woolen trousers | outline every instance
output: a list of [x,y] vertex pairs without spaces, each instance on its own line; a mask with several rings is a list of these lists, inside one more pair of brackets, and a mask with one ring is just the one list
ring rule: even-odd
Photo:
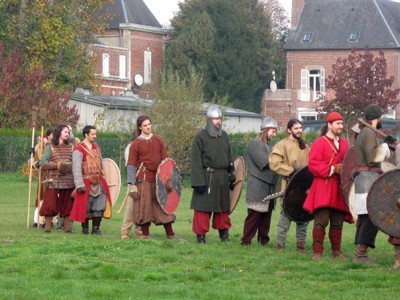
[[231,221],[228,212],[214,213],[209,212],[205,212],[194,210],[194,215],[193,219],[192,230],[195,234],[204,235],[209,231],[210,227],[210,222],[211,216],[213,217],[212,224],[212,228],[218,230],[229,229],[231,226]]
[[[286,237],[288,230],[289,232],[290,226],[292,221],[289,219],[284,210],[283,205],[281,205],[281,211],[279,221],[277,227],[277,243],[281,245],[285,245]],[[296,238],[297,242],[302,242],[305,247],[306,243],[307,231],[308,222],[304,222],[306,223],[296,223]]]
[[363,214],[365,215],[358,215],[356,232],[355,237],[355,244],[364,244],[372,248],[375,248],[375,241],[377,234],[379,230],[373,223],[370,218],[368,214]]
[[258,230],[257,240],[260,244],[265,245],[269,242],[270,238],[269,237],[269,233],[270,227],[273,208],[274,206],[273,201],[270,201],[268,212],[258,212],[252,209],[248,209],[248,214],[246,218],[244,223],[243,236],[241,240],[242,244],[250,244]]

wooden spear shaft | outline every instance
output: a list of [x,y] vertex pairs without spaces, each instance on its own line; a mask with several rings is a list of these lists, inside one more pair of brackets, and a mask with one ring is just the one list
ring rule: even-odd
[[[45,147],[44,140],[43,135],[44,137],[44,126],[47,113],[48,112],[44,109],[40,109],[41,128],[41,132],[38,153],[38,159],[40,159],[43,154],[44,148]],[[40,213],[41,205],[42,184],[42,169],[40,166],[39,170],[38,183],[37,193],[38,207],[38,213]],[[39,221],[40,217],[38,214],[38,218],[37,229],[41,228],[40,227]]]
[[31,197],[32,183],[33,168],[34,148],[35,129],[37,116],[37,111],[32,111],[32,132],[30,156],[30,163],[28,164],[30,169],[29,174],[29,181],[28,196],[27,215],[27,222],[26,226],[27,230],[29,228],[30,214]]
[[[375,132],[380,135],[384,138],[386,138],[388,135],[382,131],[372,126],[368,123],[366,122],[361,118],[360,117],[357,121],[363,125],[371,129]],[[396,140],[394,143],[395,145],[399,144],[399,141]]]

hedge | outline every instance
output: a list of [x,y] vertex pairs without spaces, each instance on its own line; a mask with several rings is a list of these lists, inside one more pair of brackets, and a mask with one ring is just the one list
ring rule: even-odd
[[[30,159],[31,133],[27,130],[0,129],[0,172],[15,172],[24,164]],[[98,132],[96,141],[100,146],[102,150],[103,156],[113,159],[119,166],[121,170],[124,170],[124,150],[127,144],[130,142],[131,136],[130,134],[125,134],[105,132]],[[246,147],[251,138],[255,137],[256,133],[250,134],[239,134],[231,135],[230,139],[233,155],[235,157],[240,155],[245,156],[246,154]],[[285,134],[281,132],[276,136],[272,142],[273,144],[286,136]],[[315,135],[310,135],[307,140],[311,142],[315,139]],[[81,138],[81,135],[75,134],[77,137]],[[36,138],[39,134],[35,134]]]

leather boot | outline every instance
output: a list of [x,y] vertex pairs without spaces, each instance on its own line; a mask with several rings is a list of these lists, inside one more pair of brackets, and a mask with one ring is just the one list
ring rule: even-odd
[[223,242],[229,242],[229,230],[227,229],[222,229],[224,230],[219,230],[219,235],[222,243]]
[[325,234],[325,229],[320,227],[314,227],[313,230],[313,251],[314,253],[312,259],[314,260],[318,260],[322,258],[322,255],[324,250],[324,246],[323,246]]
[[303,253],[306,253],[305,246],[306,245],[302,242],[297,242],[297,252],[305,254]]
[[334,227],[330,227],[329,232],[329,238],[331,243],[332,255],[333,258],[343,259],[347,259],[346,258],[342,253],[341,248],[342,232],[342,228]]
[[367,254],[368,248],[368,246],[364,244],[356,244],[355,252],[353,260],[352,260],[353,262],[369,264],[374,264],[374,262],[370,260],[369,259]]
[[86,235],[89,234],[89,219],[85,219],[85,223],[82,223],[82,233]]
[[102,235],[102,233],[100,229],[100,224],[102,220],[102,217],[93,217],[92,224],[92,230],[91,234],[100,235]]
[[72,233],[72,222],[69,217],[65,217],[64,220],[64,231],[67,233]]
[[394,269],[399,269],[400,267],[400,245],[396,245],[395,248],[395,264],[393,266]]
[[203,235],[197,234],[197,243],[200,244],[205,244],[206,242],[206,240],[205,235]]
[[50,233],[52,229],[52,221],[53,217],[51,216],[45,216],[45,231],[46,233]]

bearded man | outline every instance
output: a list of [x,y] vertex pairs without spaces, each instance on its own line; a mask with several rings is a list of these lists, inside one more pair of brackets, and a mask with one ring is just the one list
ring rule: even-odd
[[92,229],[91,233],[97,235],[102,235],[100,228],[102,218],[111,218],[112,210],[111,198],[109,192],[108,185],[105,179],[101,161],[102,161],[101,150],[99,146],[96,142],[96,127],[88,125],[83,128],[84,141],[77,145],[72,157],[73,161],[73,172],[75,184],[77,191],[73,208],[71,212],[71,219],[82,223],[82,234],[89,234],[89,220],[92,219]]
[[206,242],[205,236],[209,229],[209,224],[211,216],[213,215],[212,227],[218,230],[221,242],[229,242],[229,229],[231,226],[231,221],[229,215],[230,206],[229,189],[233,188],[233,184],[235,180],[233,159],[229,139],[227,134],[222,128],[222,112],[215,106],[211,106],[207,112],[207,122],[205,128],[200,131],[195,137],[192,145],[191,168],[191,186],[193,190],[191,203],[191,207],[194,211],[192,230],[196,234],[198,243],[203,244]]
[[59,124],[54,130],[51,142],[46,146],[42,156],[36,165],[37,167],[41,167],[45,173],[44,180],[45,189],[43,195],[43,203],[38,215],[45,217],[45,232],[50,233],[52,228],[52,218],[58,214],[65,219],[65,223],[64,227],[66,233],[72,233],[72,226],[69,218],[73,203],[71,196],[74,186],[72,171],[72,155],[74,146],[69,143],[69,130],[67,125]]
[[326,125],[322,128],[320,137],[315,140],[310,151],[308,165],[310,172],[315,176],[306,200],[303,205],[303,209],[314,215],[313,238],[313,260],[321,259],[324,248],[325,228],[329,225],[329,238],[331,243],[332,255],[335,258],[339,258],[344,259],[341,249],[342,230],[344,219],[352,224],[353,220],[351,214],[347,205],[344,200],[340,186],[340,177],[342,162],[349,147],[347,141],[340,137],[343,131],[343,117],[337,112],[330,112],[326,119]]
[[[297,170],[307,166],[308,161],[309,147],[302,138],[303,126],[302,122],[297,119],[289,119],[287,126],[287,131],[289,136],[283,140],[275,144],[269,157],[269,165],[271,170],[282,176],[281,190],[284,191],[290,178]],[[286,236],[290,228],[291,221],[283,209],[283,202],[281,202],[281,211],[277,229],[277,249],[281,250],[285,248]],[[308,222],[296,222],[296,229],[297,251],[303,253],[305,252],[306,239]]]
[[273,193],[275,184],[277,177],[276,173],[270,170],[268,158],[272,150],[272,145],[268,144],[276,135],[278,128],[277,122],[272,117],[265,117],[261,125],[261,130],[257,138],[251,140],[247,148],[247,153],[248,157],[247,161],[249,177],[247,184],[246,203],[248,214],[244,222],[243,235],[241,241],[241,245],[249,245],[258,230],[258,235],[257,240],[262,245],[267,245],[270,239],[269,235],[272,213],[274,206],[274,200],[266,201],[262,201],[265,197]]
[[[355,237],[355,252],[353,262],[359,262],[367,264],[374,264],[368,257],[368,248],[375,248],[375,240],[379,229],[373,223],[368,214],[366,202],[368,192],[372,184],[383,172],[381,169],[381,163],[385,158],[390,156],[390,152],[389,145],[393,144],[395,139],[390,135],[385,138],[384,143],[380,144],[374,131],[370,128],[366,126],[360,126],[361,130],[356,139],[354,147],[358,173],[354,180],[355,190],[355,198],[356,202],[355,211],[358,215],[357,222],[357,227]],[[365,110],[364,120],[374,128],[381,128],[381,123],[380,119],[382,115],[381,107],[371,104]],[[395,268],[400,267],[400,239],[391,237],[389,240],[397,249],[396,262]]]

